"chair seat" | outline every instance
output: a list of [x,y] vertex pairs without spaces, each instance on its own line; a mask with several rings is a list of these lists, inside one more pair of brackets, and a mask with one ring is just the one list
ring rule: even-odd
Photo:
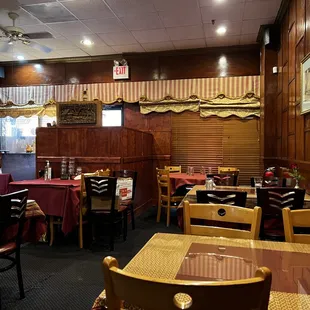
[[[182,196],[173,196],[171,197],[170,198],[170,202],[180,202],[182,201],[184,197]],[[163,195],[161,197],[162,202],[163,201],[168,201],[169,198],[167,197],[169,196]]]
[[15,242],[11,242],[0,246],[0,255],[7,255],[15,251],[16,249],[16,244]]

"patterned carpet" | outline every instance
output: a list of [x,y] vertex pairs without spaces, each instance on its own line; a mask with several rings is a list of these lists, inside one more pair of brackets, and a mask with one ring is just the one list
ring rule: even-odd
[[35,245],[29,244],[24,246],[21,251],[22,268],[26,298],[23,300],[19,300],[18,286],[17,282],[16,269],[14,268],[9,271],[0,274],[0,285],[2,305],[1,310],[26,309],[33,310],[38,309],[53,310],[70,309],[81,310],[91,309],[92,304],[96,298],[104,288],[103,277],[101,269],[101,262],[103,258],[108,255],[112,255],[118,259],[121,267],[125,266],[150,238],[155,232],[162,232],[181,233],[180,229],[176,226],[176,215],[172,216],[172,223],[168,229],[165,225],[164,217],[161,223],[156,224],[156,209],[152,208],[136,220],[136,230],[132,231],[129,224],[127,241],[123,243],[122,238],[116,239],[115,251],[111,252],[97,246],[93,251],[85,250],[80,250],[77,245],[77,236],[70,236],[66,238],[58,238],[58,242],[50,248],[47,244],[41,244]]

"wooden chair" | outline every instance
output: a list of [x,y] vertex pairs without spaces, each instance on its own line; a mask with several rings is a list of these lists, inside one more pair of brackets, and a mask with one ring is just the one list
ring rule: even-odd
[[262,218],[260,232],[260,238],[262,239],[280,241],[284,241],[284,232],[282,216],[282,209],[288,206],[291,210],[302,209],[304,203],[305,189],[297,189],[278,187],[273,187],[269,188],[265,187],[266,188],[257,188],[257,205],[262,208]]
[[234,172],[234,173],[238,173],[241,171],[238,168],[234,167],[225,167],[219,166],[218,169],[218,173],[221,174],[229,173]]
[[131,217],[132,228],[134,231],[135,227],[135,223],[134,208],[134,202],[136,186],[137,178],[137,173],[136,171],[126,170],[122,170],[120,171],[114,171],[113,173],[113,177],[120,178],[131,178],[133,181],[132,195],[132,199],[128,202],[126,202],[126,204],[128,207],[128,211],[130,211]]
[[[123,222],[123,238],[125,242],[127,235],[127,206],[120,206],[119,208],[115,206],[119,202],[116,199],[116,188],[117,178],[112,177],[92,176],[86,176],[85,179],[86,190],[87,196],[87,212],[86,216],[88,217],[91,224],[95,225],[99,223],[101,227],[105,225],[109,225],[110,241],[110,250],[113,251],[114,249],[114,240],[116,232],[116,224]],[[94,235],[95,239],[96,239],[96,234]]]
[[107,308],[110,310],[118,310],[123,309],[123,303],[124,299],[128,304],[147,310],[165,310],[186,309],[195,310],[208,309],[225,310],[230,309],[247,310],[251,309],[262,310],[267,310],[268,308],[272,274],[268,268],[264,267],[258,268],[253,278],[231,281],[196,281],[166,280],[141,276],[127,272],[118,268],[118,263],[115,258],[108,256],[103,261],[103,268],[104,278],[107,300]]
[[160,169],[156,168],[157,177],[158,189],[158,203],[157,222],[160,222],[161,212],[161,208],[163,207],[167,209],[167,228],[170,224],[170,210],[173,205],[179,203],[183,200],[184,196],[172,196],[171,193],[171,184],[169,176],[169,172],[168,170]]
[[286,178],[281,178],[273,176],[274,177],[265,177],[264,175],[263,179],[263,183],[262,186],[265,187],[286,187]]
[[294,231],[294,227],[303,228],[310,228],[310,209],[298,210],[290,210],[292,209],[286,207],[282,210],[284,229],[285,237],[285,241],[287,242],[298,243],[305,243],[310,244],[310,234],[295,234]]
[[196,190],[197,203],[219,204],[233,205],[235,206],[246,207],[247,192],[243,191],[237,191],[215,190],[198,190],[197,192]]
[[165,165],[164,170],[167,170],[171,173],[181,173],[181,165],[177,166],[166,166]]
[[83,173],[81,174],[80,185],[80,198],[79,217],[79,247],[83,249],[83,224],[84,224],[83,220],[83,216],[86,212],[87,208],[86,203],[86,194],[85,181],[85,177],[96,176],[110,176],[110,171],[111,170],[108,169],[104,170],[98,170],[92,173]]
[[217,186],[237,186],[238,184],[238,176],[232,173],[227,173],[223,174],[207,174],[207,178],[213,178],[214,182]]
[[[184,220],[185,234],[198,235],[203,235],[221,237],[245,239],[251,239],[256,240],[259,236],[259,232],[261,217],[261,207],[255,207],[251,209],[234,206],[219,204],[190,204],[187,200],[184,203]],[[222,222],[244,224],[251,224],[251,230],[249,231],[245,230],[210,226],[194,225],[191,223],[191,219],[209,220]]]
[[[11,263],[7,266],[0,268],[0,273],[8,270],[16,266],[19,289],[20,295],[20,299],[23,299],[25,296],[24,291],[22,274],[20,258],[20,248],[22,241],[22,236],[25,219],[25,215],[27,203],[28,189],[0,196],[0,240],[4,240],[3,236],[5,232],[9,227],[17,225],[17,233],[12,240],[0,244],[0,259],[9,260]],[[14,258],[10,255],[15,254]]]

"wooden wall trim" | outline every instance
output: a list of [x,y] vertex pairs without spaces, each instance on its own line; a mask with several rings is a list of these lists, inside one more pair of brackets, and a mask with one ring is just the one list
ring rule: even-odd
[[152,159],[157,160],[161,160],[165,161],[166,160],[170,161],[171,157],[171,155],[159,155],[153,154],[152,157]]
[[[76,162],[81,163],[85,163],[85,164],[89,163],[104,164],[120,164],[121,162],[121,157],[76,157],[74,156]],[[52,163],[60,163],[62,159],[63,156],[37,156],[37,162],[41,163],[47,161],[45,160],[49,160]]]
[[123,163],[129,163],[140,162],[150,160],[152,160],[152,156],[133,156],[131,157],[124,157],[123,159]]

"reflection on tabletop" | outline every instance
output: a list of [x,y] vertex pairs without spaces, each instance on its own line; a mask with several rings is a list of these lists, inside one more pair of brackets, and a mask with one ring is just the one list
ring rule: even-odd
[[263,266],[267,266],[272,272],[272,286],[271,290],[276,291],[289,293],[310,294],[310,265],[309,254],[296,252],[278,251],[262,249],[212,245],[208,244],[192,243],[184,259],[175,279],[186,280],[213,281],[234,280],[249,278],[254,276],[258,267]]

